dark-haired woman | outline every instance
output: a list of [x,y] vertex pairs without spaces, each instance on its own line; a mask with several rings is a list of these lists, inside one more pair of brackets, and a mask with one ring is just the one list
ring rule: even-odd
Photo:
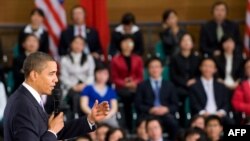
[[44,27],[43,28],[43,24],[42,26],[45,16],[44,12],[40,9],[38,8],[36,8],[32,10],[30,14],[30,23],[23,28],[20,32],[18,38],[18,44],[19,54],[25,53],[24,52],[23,46],[22,46],[26,36],[28,35],[26,34],[32,34],[36,35],[39,40],[39,51],[46,52],[44,53],[49,53],[49,44],[48,33]]
[[66,91],[67,95],[69,98],[69,103],[74,113],[78,113],[80,109],[79,102],[80,93],[86,86],[87,85],[92,84],[94,81],[94,75],[95,63],[93,57],[90,55],[86,55],[83,51],[86,45],[86,43],[85,39],[80,36],[75,36],[70,45],[70,53],[69,53],[61,58],[61,68],[60,72],[61,74],[60,79]]
[[111,44],[109,52],[109,54],[113,56],[120,52],[120,41],[123,35],[130,35],[132,36],[134,41],[135,47],[133,50],[133,52],[139,55],[143,55],[144,52],[143,37],[142,33],[140,29],[136,24],[136,20],[134,15],[131,13],[125,13],[122,18],[121,20],[121,24],[117,26],[114,30],[112,34]]
[[166,10],[163,14],[163,19],[164,29],[160,34],[160,38],[163,44],[164,49],[165,53],[167,56],[172,57],[173,55],[178,53],[180,49],[178,47],[180,39],[186,31],[187,30],[185,30],[179,26],[178,20],[178,16],[176,11],[171,9],[170,10]]

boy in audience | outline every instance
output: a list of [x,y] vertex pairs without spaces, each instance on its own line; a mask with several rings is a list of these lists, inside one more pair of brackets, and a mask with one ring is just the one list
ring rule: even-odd
[[215,115],[210,115],[212,116],[208,116],[206,119],[205,124],[205,130],[209,139],[212,141],[221,141],[221,138],[223,137],[221,137],[223,129],[222,122],[220,117]]
[[160,121],[154,118],[150,118],[152,119],[148,119],[146,122],[146,130],[148,135],[149,141],[167,141],[167,139],[164,139],[163,136],[163,129],[162,129]]
[[162,123],[163,127],[167,127],[163,130],[168,130],[172,138],[175,136],[178,130],[178,125],[177,121],[174,116],[178,109],[178,100],[174,85],[171,83],[163,79],[161,75],[163,69],[163,65],[160,59],[156,57],[153,57],[148,60],[147,65],[150,77],[149,79],[144,81],[139,84],[137,89],[135,101],[135,104],[139,119],[152,116],[159,119]]

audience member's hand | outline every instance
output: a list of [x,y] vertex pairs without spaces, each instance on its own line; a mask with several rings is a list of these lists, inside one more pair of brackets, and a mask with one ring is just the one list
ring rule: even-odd
[[149,112],[150,112],[150,114],[154,115],[161,116],[168,113],[169,111],[168,107],[162,106],[158,106],[160,107],[155,107],[151,108]]
[[215,50],[213,54],[215,56],[219,56],[221,53],[221,51],[219,50]]
[[89,122],[93,123],[98,122],[104,120],[109,113],[110,107],[109,109],[109,105],[107,101],[101,102],[103,103],[98,104],[98,100],[96,100],[94,106],[92,108],[91,112],[88,116],[88,118]]
[[195,79],[191,79],[187,81],[187,85],[188,87],[194,84],[195,82],[196,84],[196,80]]
[[91,55],[96,59],[100,59],[100,55],[96,52],[91,53]]
[[77,92],[81,92],[84,88],[86,85],[83,83],[82,83],[75,85],[73,88],[73,90]]
[[222,118],[224,115],[224,113],[222,112],[217,112],[216,115]]
[[202,114],[204,117],[207,117],[211,114],[208,112],[204,112],[206,113]]
[[48,126],[49,128],[48,129],[52,131],[57,134],[57,133],[61,131],[61,130],[64,126],[64,115],[61,111],[60,114],[55,117],[54,118],[54,113],[50,116]]

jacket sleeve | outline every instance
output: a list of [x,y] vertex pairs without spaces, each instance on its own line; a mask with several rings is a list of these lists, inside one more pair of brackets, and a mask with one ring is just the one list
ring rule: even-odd
[[69,74],[67,66],[68,66],[67,62],[65,57],[62,57],[61,61],[60,70],[60,74],[61,72],[60,77],[60,78],[62,82],[62,84],[64,84],[68,90],[69,89],[72,87],[73,87],[73,83],[67,78],[70,78],[70,74]]
[[60,38],[58,52],[60,56],[66,55],[68,51],[67,34],[66,36],[67,33],[66,30],[62,32]]
[[244,112],[249,114],[250,112],[250,103],[248,103],[244,102],[244,93],[242,87],[242,85],[239,85],[236,89],[233,96],[232,100],[232,104],[235,110],[240,112]]
[[208,40],[209,36],[208,38],[209,35],[208,34],[209,30],[208,32],[207,29],[205,25],[204,24],[201,28],[200,35],[200,49],[203,54],[208,53],[206,54],[213,55],[213,48],[214,48],[216,47],[211,47],[208,42],[209,42]]
[[87,78],[86,83],[89,84],[93,84],[94,82],[94,74],[95,64],[94,60],[92,56],[88,56],[88,60],[89,66]]
[[118,72],[117,65],[115,61],[113,60],[112,59],[111,66],[111,72],[112,80],[115,85],[119,87],[123,87],[125,83],[124,80],[119,77],[119,73],[121,72]]
[[170,98],[167,100],[169,100],[168,104],[169,110],[170,108],[170,113],[173,114],[178,111],[178,99],[177,94],[175,88],[173,84],[169,84],[169,90]]
[[68,139],[83,135],[85,135],[90,132],[94,131],[97,128],[94,126],[90,127],[90,126],[87,120],[87,119],[86,115],[85,117],[80,118],[72,121],[66,122],[63,129],[58,133],[58,139],[60,140],[64,139]]
[[142,113],[146,113],[149,114],[149,111],[151,107],[149,105],[145,105],[143,101],[144,100],[145,100],[143,96],[145,94],[144,89],[145,91],[145,88],[143,84],[144,83],[140,83],[137,88],[136,94],[135,97],[135,107],[138,114]]
[[[46,131],[41,137],[39,134],[39,130],[36,125],[37,125],[38,118],[37,116],[39,115],[34,114],[30,107],[29,108],[19,107],[19,110],[17,110],[22,112],[17,112],[17,114],[14,118],[12,122],[13,122],[13,128],[12,126],[14,137],[12,138],[16,141],[57,141],[57,140],[56,136],[52,133],[48,131]],[[23,112],[24,111],[26,112]]]
[[201,104],[200,99],[199,101],[198,95],[195,89],[195,86],[194,85],[190,87],[190,100],[192,112],[192,114],[198,114],[201,110],[205,110],[204,109]]
[[136,78],[135,80],[136,84],[140,83],[143,79],[143,62],[141,58],[139,58],[138,61],[136,75],[135,74]]

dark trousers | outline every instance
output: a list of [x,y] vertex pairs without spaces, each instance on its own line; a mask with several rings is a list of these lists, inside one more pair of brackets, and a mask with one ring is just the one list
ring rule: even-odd
[[130,91],[129,89],[124,88],[122,89],[117,90],[117,93],[119,97],[119,101],[123,103],[124,106],[123,107],[124,114],[125,120],[125,125],[124,123],[125,128],[126,128],[130,131],[132,131],[133,113],[132,114],[133,106],[135,92]]
[[72,118],[74,119],[76,114],[80,116],[84,114],[83,113],[80,108],[80,93],[75,91],[71,89],[70,89],[67,95],[67,103],[69,104],[70,108],[71,112],[72,110],[70,117],[68,118],[72,119]]
[[186,111],[187,113],[186,109],[189,107],[185,107],[190,105],[185,105],[186,103],[186,101],[189,95],[189,91],[186,89],[182,87],[177,87],[176,89],[177,91],[179,102],[178,104],[179,108],[180,120],[179,118],[180,126],[185,127],[187,126],[187,120],[186,116],[187,118]]

